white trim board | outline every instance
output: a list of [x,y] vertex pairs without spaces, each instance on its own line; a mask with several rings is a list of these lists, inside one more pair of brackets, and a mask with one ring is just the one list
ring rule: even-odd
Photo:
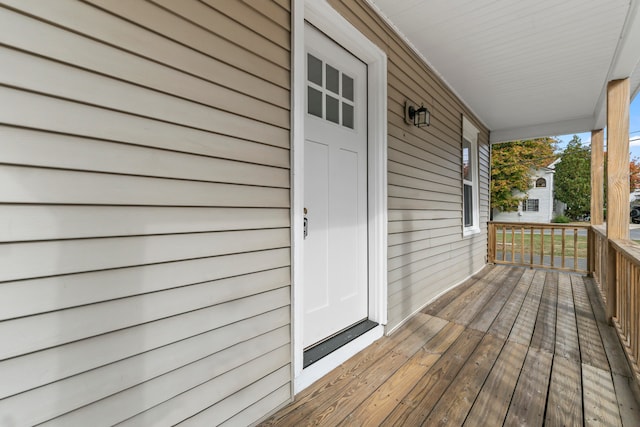
[[305,20],[323,32],[367,65],[368,81],[368,177],[369,183],[368,200],[369,244],[369,319],[383,325],[387,322],[387,116],[387,55],[354,27],[324,0],[293,0],[292,42],[292,111],[291,170],[292,188],[291,192],[292,256],[292,321],[294,393],[297,393],[381,336],[383,327],[374,328],[375,333],[367,333],[336,352],[336,356],[328,357],[303,370],[302,308],[303,294],[302,284],[303,272],[302,228],[304,175],[301,170],[304,165],[304,144],[305,80],[304,69],[305,51],[304,28]]

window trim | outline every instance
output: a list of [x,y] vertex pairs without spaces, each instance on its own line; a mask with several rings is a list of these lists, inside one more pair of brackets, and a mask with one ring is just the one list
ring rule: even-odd
[[[464,177],[464,164],[461,165],[461,182],[462,192],[461,196],[462,202],[462,226],[463,236],[470,236],[481,232],[480,225],[479,188],[479,175],[478,171],[479,167],[478,156],[478,137],[479,131],[467,118],[463,116],[462,121],[461,159],[463,155],[463,141],[465,140],[470,143],[470,150],[471,176],[472,180],[466,180]],[[465,226],[464,214],[465,210],[465,202],[464,189],[465,185],[471,185],[472,189],[472,225]]]

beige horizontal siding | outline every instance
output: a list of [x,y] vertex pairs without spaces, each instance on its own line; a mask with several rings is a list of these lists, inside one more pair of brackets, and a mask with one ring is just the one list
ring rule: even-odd
[[[486,222],[488,218],[489,165],[488,154],[488,132],[435,74],[371,8],[365,1],[330,0],[331,4],[384,51],[388,57],[388,206],[389,210],[388,241],[388,329],[392,329],[432,299],[483,267],[486,262]],[[479,143],[479,176],[481,233],[467,237],[462,236],[462,179],[461,136],[463,114],[480,130]],[[404,105],[406,99],[419,106],[422,102],[431,111],[431,126],[424,128],[418,128],[404,124]]]
[[205,422],[253,422],[291,398],[290,203],[290,19],[288,2],[277,3],[173,1],[75,1],[1,0],[0,5],[0,63],[0,99],[7,108],[0,108],[0,328],[0,357],[0,414],[3,422],[13,425],[98,425],[181,422],[199,413]]

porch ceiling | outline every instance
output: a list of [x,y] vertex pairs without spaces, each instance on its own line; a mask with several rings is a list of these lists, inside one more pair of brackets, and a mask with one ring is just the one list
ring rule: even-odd
[[584,132],[606,126],[606,85],[609,80],[631,77],[631,100],[640,88],[640,0],[520,0],[377,0],[369,0],[424,58],[491,131],[492,142],[532,137]]

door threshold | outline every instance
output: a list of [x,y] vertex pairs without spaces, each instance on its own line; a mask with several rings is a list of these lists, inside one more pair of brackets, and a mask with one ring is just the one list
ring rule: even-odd
[[303,368],[307,368],[307,367],[352,341],[376,327],[379,324],[368,319],[366,319],[325,340],[304,351],[303,356]]

